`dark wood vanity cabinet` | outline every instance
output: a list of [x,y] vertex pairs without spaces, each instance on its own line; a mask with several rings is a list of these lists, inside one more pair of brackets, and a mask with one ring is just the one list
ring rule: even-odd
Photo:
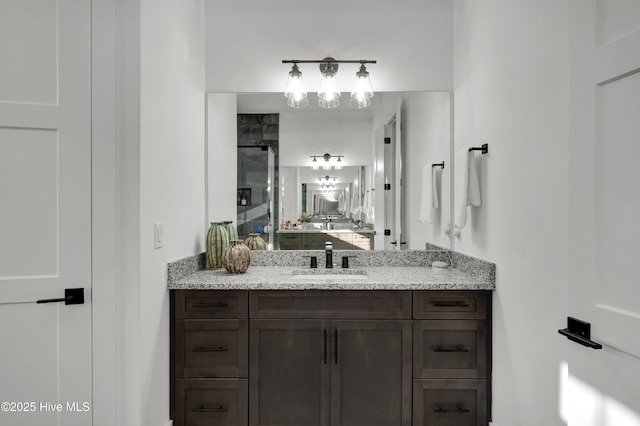
[[257,291],[250,294],[250,424],[258,426],[275,425],[351,425],[360,424],[388,426],[411,425],[411,309],[410,292],[385,291],[373,292],[351,291]]
[[280,250],[324,250],[326,242],[331,242],[334,250],[374,250],[374,239],[372,233],[367,233],[354,231],[352,232],[283,232],[279,234],[279,246]]
[[247,424],[248,408],[247,404],[248,392],[248,335],[249,323],[248,319],[247,292],[241,291],[194,291],[174,291],[171,306],[172,314],[171,359],[172,381],[172,416],[175,426],[228,425],[238,425]]
[[201,424],[276,425],[466,425],[483,426],[488,424],[490,390],[490,323],[486,315],[490,310],[490,293],[481,291],[245,291],[173,291],[173,417],[176,425],[197,426]]
[[490,409],[490,372],[491,364],[490,346],[490,293],[483,291],[413,291],[413,426],[445,425],[458,426],[483,426],[488,424]]

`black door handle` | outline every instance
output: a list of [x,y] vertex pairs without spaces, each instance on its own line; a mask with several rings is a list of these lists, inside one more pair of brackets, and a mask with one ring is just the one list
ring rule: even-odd
[[63,302],[67,305],[84,304],[84,288],[75,288],[73,289],[65,289],[65,297],[61,298],[44,299],[40,299],[36,301],[37,304],[52,303]]
[[591,324],[573,317],[567,317],[567,328],[558,330],[559,333],[571,340],[584,346],[596,349],[602,349],[602,345],[590,339],[590,332]]

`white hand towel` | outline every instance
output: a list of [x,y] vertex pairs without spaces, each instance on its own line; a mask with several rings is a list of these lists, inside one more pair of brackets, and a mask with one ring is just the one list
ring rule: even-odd
[[455,217],[454,222],[456,227],[461,229],[466,225],[467,217],[467,206],[482,206],[478,174],[475,162],[475,156],[473,151],[469,152],[469,146],[465,148],[456,152],[455,157]]
[[439,203],[437,187],[437,168],[430,164],[428,164],[423,167],[422,180],[421,205],[419,218],[419,222],[432,224],[433,219],[433,209],[439,208]]
[[364,213],[368,219],[366,220],[371,223],[373,214],[372,209],[372,195],[371,190],[367,190],[365,193],[364,200]]

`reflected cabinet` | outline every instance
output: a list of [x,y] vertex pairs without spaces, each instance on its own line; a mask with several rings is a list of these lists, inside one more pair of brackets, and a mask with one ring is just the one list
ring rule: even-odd
[[179,290],[172,293],[172,417],[176,426],[221,425],[382,425],[488,425],[490,410],[490,322],[487,316],[490,293],[465,291],[207,291]]

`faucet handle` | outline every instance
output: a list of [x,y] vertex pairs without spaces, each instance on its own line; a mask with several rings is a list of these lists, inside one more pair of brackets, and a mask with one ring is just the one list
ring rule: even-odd
[[346,269],[349,268],[349,258],[358,257],[354,255],[348,255],[346,256],[342,256],[342,268]]
[[310,268],[315,269],[317,268],[317,256],[307,255],[302,257],[309,257],[310,259]]

